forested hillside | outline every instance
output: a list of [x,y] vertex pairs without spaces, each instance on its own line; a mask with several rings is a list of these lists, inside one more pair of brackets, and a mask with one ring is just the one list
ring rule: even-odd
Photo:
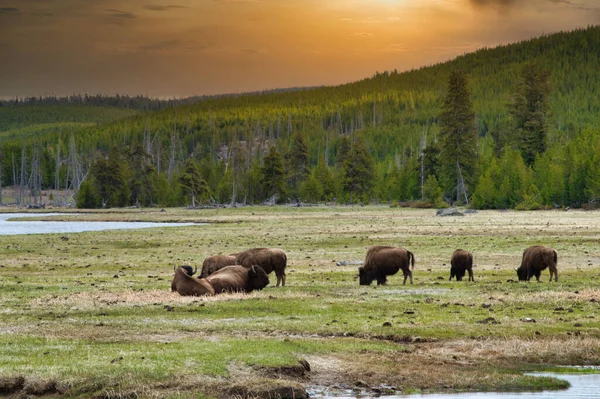
[[[449,62],[402,73],[394,71],[379,73],[370,78],[341,86],[214,98],[123,117],[110,122],[71,129],[56,129],[45,134],[0,136],[1,185],[20,186],[21,203],[32,190],[34,197],[42,187],[77,190],[78,205],[88,207],[137,205],[162,206],[208,203],[260,203],[268,199],[275,201],[408,202],[437,205],[447,202],[464,202],[479,208],[526,208],[593,205],[600,195],[600,83],[600,26],[550,35],[528,41],[467,54]],[[454,125],[452,108],[461,104],[468,108],[464,113],[467,130],[476,132],[466,145],[475,147],[459,160],[451,159],[454,149],[447,138]],[[18,107],[0,107],[1,120],[15,120],[21,112],[42,113],[35,104]],[[453,96],[452,84],[466,85],[463,95]],[[529,142],[539,134],[544,141],[536,147]],[[452,173],[455,163],[460,173],[458,179]]]

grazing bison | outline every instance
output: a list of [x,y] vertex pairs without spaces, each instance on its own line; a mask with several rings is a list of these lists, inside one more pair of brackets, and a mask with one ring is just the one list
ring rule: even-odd
[[183,296],[193,296],[214,295],[215,291],[212,286],[208,283],[206,279],[198,279],[191,276],[196,272],[189,266],[181,266],[174,269],[174,276],[171,285],[171,290],[177,292]]
[[409,277],[410,283],[413,284],[412,272],[410,266],[412,262],[412,269],[414,269],[414,255],[409,251],[402,248],[386,246],[374,246],[369,249],[365,259],[364,266],[359,267],[359,281],[360,285],[370,285],[373,280],[377,280],[377,285],[385,284],[387,280],[387,276],[395,274],[401,269],[404,275],[404,285]]
[[227,266],[217,271],[206,278],[206,280],[214,290],[215,294],[226,292],[244,292],[248,293],[254,290],[261,290],[269,284],[269,279],[266,272],[259,266],[254,265],[249,268],[237,265]]
[[556,281],[558,281],[557,262],[557,253],[553,248],[537,245],[528,247],[523,253],[522,260],[520,267],[516,269],[519,281],[529,281],[532,276],[535,276],[537,281],[539,282],[541,272],[547,268],[549,268],[550,274],[550,281],[552,281],[552,276],[554,275]]
[[283,250],[276,248],[254,248],[235,254],[237,263],[245,267],[250,267],[254,265],[258,265],[268,274],[274,271],[277,278],[277,282],[276,286],[280,285],[285,286],[286,278],[285,270],[287,265],[287,256]]
[[236,256],[232,255],[216,255],[207,258],[204,260],[200,276],[200,278],[205,278],[218,270],[231,265],[236,265]]
[[461,281],[464,276],[466,271],[468,271],[469,275],[468,281],[474,281],[473,270],[472,271],[473,261],[473,257],[471,253],[462,249],[458,249],[454,251],[451,259],[450,280],[455,276],[457,281]]

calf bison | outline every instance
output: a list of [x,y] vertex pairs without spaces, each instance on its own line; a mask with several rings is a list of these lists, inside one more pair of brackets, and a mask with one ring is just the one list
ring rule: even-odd
[[369,248],[365,260],[363,267],[359,267],[359,285],[370,285],[373,280],[377,280],[377,285],[386,284],[388,275],[392,275],[396,273],[401,269],[404,275],[403,285],[406,283],[407,278],[410,278],[410,283],[413,284],[412,272],[410,266],[412,262],[412,269],[414,269],[414,255],[409,251],[402,248],[387,246],[376,246]]
[[522,261],[520,267],[516,269],[519,281],[529,281],[533,275],[539,283],[540,273],[547,268],[549,268],[550,274],[550,281],[552,281],[552,276],[554,275],[556,281],[558,281],[557,262],[557,253],[553,248],[538,245],[529,247],[523,252]]
[[214,290],[215,294],[226,292],[244,292],[248,293],[254,290],[261,290],[269,284],[269,279],[266,272],[259,266],[254,265],[249,268],[237,265],[227,266],[217,271],[209,276],[205,279]]
[[227,266],[236,265],[236,256],[232,255],[217,255],[206,258],[203,263],[201,272],[199,278],[205,278],[217,271]]
[[451,259],[450,280],[455,276],[457,281],[461,281],[464,276],[466,271],[468,271],[469,275],[468,281],[474,281],[473,270],[472,271],[473,263],[473,257],[471,253],[462,249],[458,249],[454,251]]
[[171,290],[178,293],[183,296],[193,296],[214,295],[215,291],[212,286],[208,283],[206,279],[198,279],[191,276],[196,272],[188,266],[181,266],[174,269],[174,276],[171,285]]
[[276,248],[254,248],[235,254],[237,263],[238,264],[247,267],[258,265],[268,274],[274,271],[277,278],[276,286],[280,285],[285,286],[286,278],[285,270],[287,265],[287,256],[283,250]]

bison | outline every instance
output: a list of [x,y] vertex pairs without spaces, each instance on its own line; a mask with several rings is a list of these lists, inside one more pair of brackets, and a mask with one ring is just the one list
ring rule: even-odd
[[555,281],[558,281],[557,262],[557,253],[553,248],[538,245],[529,247],[523,252],[522,261],[520,267],[516,269],[519,281],[529,281],[533,275],[539,283],[540,273],[547,268],[549,268],[550,274],[550,281],[552,281],[552,277],[554,274]]
[[473,257],[471,253],[462,249],[458,249],[454,251],[451,259],[450,280],[455,276],[457,281],[461,281],[464,276],[467,270],[469,275],[468,281],[474,281],[473,270],[472,271],[473,263]]
[[236,256],[232,255],[217,255],[206,258],[203,263],[201,273],[199,277],[201,278],[205,278],[217,271],[227,266],[236,265]]
[[359,285],[370,285],[373,280],[377,280],[377,285],[386,284],[388,275],[392,275],[396,273],[401,269],[404,275],[403,285],[406,283],[407,278],[410,278],[410,283],[413,284],[412,272],[410,266],[412,262],[412,268],[414,271],[414,255],[409,251],[403,248],[387,246],[376,246],[369,248],[365,260],[363,267],[359,267]]
[[208,283],[206,279],[198,279],[192,276],[196,270],[192,270],[190,266],[181,266],[174,269],[174,276],[171,285],[171,290],[178,293],[183,296],[193,296],[214,295],[215,291],[212,286]]
[[287,256],[283,250],[276,248],[253,248],[236,254],[235,253],[237,264],[247,267],[258,265],[268,274],[274,271],[277,278],[276,286],[280,285],[285,286],[286,278],[285,270],[287,265]]
[[254,290],[261,290],[269,284],[269,279],[266,272],[259,266],[254,265],[249,268],[237,265],[227,266],[217,271],[209,276],[205,279],[211,286],[214,290],[215,294],[226,292],[244,292],[248,293]]

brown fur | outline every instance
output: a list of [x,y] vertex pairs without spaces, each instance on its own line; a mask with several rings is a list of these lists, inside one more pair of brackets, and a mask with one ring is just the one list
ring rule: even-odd
[[217,255],[206,258],[203,263],[201,273],[199,277],[201,278],[205,278],[217,271],[227,266],[234,265],[236,264],[236,257],[232,255]]
[[171,285],[171,290],[178,293],[183,296],[195,296],[214,295],[215,292],[212,286],[208,283],[206,279],[199,279],[192,277],[184,267],[180,266],[174,270],[174,276]]
[[238,265],[227,266],[210,275],[206,279],[213,289],[215,294],[226,292],[250,292],[254,290],[260,290],[269,284],[269,280],[267,275],[263,269],[259,266],[252,266],[248,268]]
[[457,281],[461,281],[464,276],[467,270],[469,275],[468,281],[474,281],[473,270],[472,271],[473,263],[473,257],[471,253],[462,249],[458,249],[454,251],[451,259],[450,280],[455,276]]
[[550,281],[552,281],[552,276],[554,275],[556,281],[558,281],[557,262],[557,253],[553,248],[537,245],[528,247],[523,253],[522,261],[520,267],[516,269],[519,281],[529,281],[534,275],[539,283],[540,273],[547,268],[549,268],[550,274]]
[[276,286],[280,285],[285,286],[286,278],[285,270],[287,265],[287,256],[283,250],[276,248],[253,248],[236,254],[237,263],[246,267],[250,267],[253,265],[258,265],[268,274],[274,271],[277,278],[277,282]]
[[377,285],[386,284],[387,280],[387,276],[392,275],[402,269],[404,276],[403,284],[406,283],[407,278],[410,278],[410,283],[413,284],[412,272],[410,267],[412,262],[412,269],[414,269],[414,255],[409,251],[402,248],[387,246],[375,246],[368,249],[365,261],[363,266],[359,268],[359,281],[360,285],[370,285],[373,280],[377,280]]

